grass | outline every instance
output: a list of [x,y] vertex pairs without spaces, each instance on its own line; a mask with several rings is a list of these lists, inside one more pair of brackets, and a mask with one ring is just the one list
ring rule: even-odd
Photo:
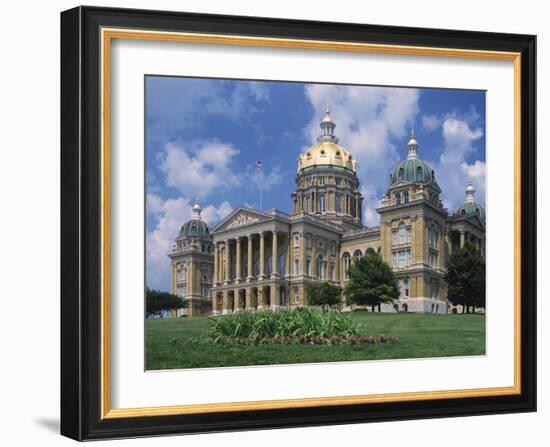
[[482,355],[485,355],[485,315],[452,314],[442,315],[404,313],[394,314],[363,312],[353,312],[351,315],[354,321],[361,324],[359,331],[361,335],[375,335],[398,336],[399,342],[377,345],[302,345],[298,344],[246,345],[248,346],[201,343],[194,341],[205,332],[209,318],[146,320],[146,370],[159,369],[211,367],[346,361]]

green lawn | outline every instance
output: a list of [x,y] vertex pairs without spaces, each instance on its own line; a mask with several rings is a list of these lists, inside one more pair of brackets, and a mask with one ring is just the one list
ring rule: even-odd
[[343,361],[479,355],[485,354],[485,315],[452,314],[442,315],[404,313],[394,314],[363,312],[353,312],[352,317],[361,324],[361,333],[367,335],[393,335],[399,337],[399,342],[376,345],[323,345],[279,344],[246,346],[209,344],[192,342],[206,329],[208,318],[150,320],[146,320],[146,370],[159,369],[279,364]]

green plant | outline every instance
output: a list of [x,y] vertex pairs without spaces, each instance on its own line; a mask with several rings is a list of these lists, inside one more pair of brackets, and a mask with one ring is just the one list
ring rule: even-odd
[[312,285],[308,288],[307,295],[308,305],[319,306],[325,311],[332,306],[334,306],[340,303],[340,288],[327,282],[323,282]]
[[276,337],[281,338],[287,337],[295,339],[302,337],[331,337],[335,336],[346,337],[359,335],[359,325],[352,320],[349,315],[337,311],[325,312],[307,308],[301,308],[290,310],[283,310],[275,312],[267,311],[255,313],[246,312],[210,318],[207,330],[205,332],[206,339],[216,342],[230,338],[244,338],[254,340],[262,340]]
[[373,311],[375,307],[383,303],[390,303],[399,297],[399,292],[395,276],[389,265],[383,260],[381,256],[372,249],[368,249],[364,255],[352,263],[349,270],[349,280],[345,287],[344,293],[347,304],[370,305]]

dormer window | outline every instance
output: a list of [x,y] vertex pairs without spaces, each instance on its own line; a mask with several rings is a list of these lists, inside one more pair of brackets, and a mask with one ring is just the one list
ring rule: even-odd
[[400,168],[398,172],[398,179],[403,179],[404,175],[404,169],[402,168]]

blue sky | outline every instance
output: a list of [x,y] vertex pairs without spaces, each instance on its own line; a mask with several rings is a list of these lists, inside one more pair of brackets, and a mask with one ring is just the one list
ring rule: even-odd
[[413,126],[420,146],[419,155],[433,167],[442,190],[442,200],[451,211],[461,203],[468,179],[474,182],[477,200],[484,202],[485,188],[485,92],[477,91],[295,83],[282,82],[217,80],[210,79],[148,76],[146,80],[146,231],[147,285],[166,290],[169,286],[169,261],[167,255],[179,228],[188,219],[195,197],[200,199],[205,220],[212,225],[239,206],[258,207],[259,198],[255,161],[261,159],[263,166],[263,210],[275,208],[290,212],[290,194],[293,190],[298,155],[315,142],[325,104],[330,104],[339,142],[355,156],[364,200],[364,223],[369,226],[378,224],[376,208],[387,186],[390,171],[405,155],[409,131]]

